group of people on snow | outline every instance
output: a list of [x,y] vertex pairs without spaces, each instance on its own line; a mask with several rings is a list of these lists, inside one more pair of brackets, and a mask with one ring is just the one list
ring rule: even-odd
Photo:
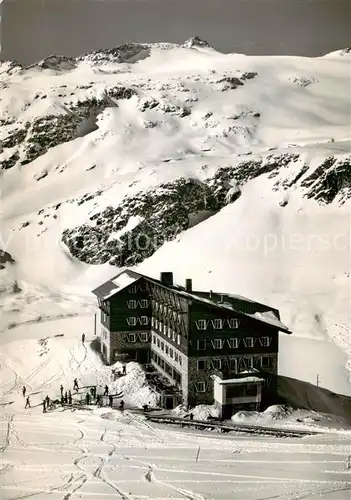
[[[44,414],[51,407],[49,403],[61,403],[62,407],[65,404],[72,405],[72,393],[70,389],[65,391],[63,386],[61,383],[60,388],[60,400],[56,400],[52,401],[48,395],[45,398],[42,402],[43,410]],[[108,385],[105,385],[103,395],[97,395],[97,386],[92,386],[90,389],[90,394],[88,391],[85,396],[85,401],[87,405],[91,405],[91,400],[94,399],[97,405],[101,405],[101,400],[103,396],[108,396],[109,405],[112,409],[113,405],[114,396],[109,393],[109,389]],[[31,408],[30,396],[28,395],[26,398],[27,388],[23,385],[22,391],[23,397],[26,397],[25,409]],[[73,390],[77,392],[79,391],[79,385],[76,377],[73,382]],[[120,410],[124,411],[124,402],[122,398],[119,406]]]

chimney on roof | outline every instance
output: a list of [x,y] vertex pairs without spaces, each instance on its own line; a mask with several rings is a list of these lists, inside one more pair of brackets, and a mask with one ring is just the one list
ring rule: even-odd
[[226,295],[224,294],[220,294],[220,301],[218,302],[223,303],[224,303],[226,298]]
[[192,293],[192,279],[187,278],[185,282],[185,286],[186,292],[191,293]]
[[173,286],[173,273],[171,272],[161,272],[160,276],[160,280],[163,285],[168,286]]
[[212,299],[213,293],[213,292],[211,289],[209,293],[209,298]]

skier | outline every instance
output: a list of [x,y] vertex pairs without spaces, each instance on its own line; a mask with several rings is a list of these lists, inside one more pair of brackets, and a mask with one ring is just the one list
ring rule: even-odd
[[113,396],[111,395],[109,395],[109,405],[112,409],[113,403]]
[[30,409],[31,405],[30,403],[30,399],[29,395],[26,399],[25,409],[29,407]]
[[63,407],[65,400],[64,402],[64,397],[62,393],[61,396],[61,404]]
[[64,388],[63,389],[62,383],[60,387],[61,397],[63,396],[63,392]]
[[43,403],[43,413],[47,412],[46,411],[46,399],[44,399],[42,405]]
[[74,382],[73,390],[79,391],[79,388],[77,378],[76,379],[75,377]]
[[50,403],[50,399],[48,395],[47,395],[45,399],[46,403],[47,410],[49,407]]
[[25,397],[26,392],[26,388],[27,387],[23,386],[22,391],[23,397]]
[[71,405],[72,403],[72,397],[71,390],[69,390],[68,395],[68,404]]
[[192,420],[193,422],[194,415],[193,417],[193,413],[190,413],[189,417],[191,422]]
[[123,411],[124,409],[124,402],[122,399],[120,402],[120,410]]
[[66,390],[64,398],[64,401],[67,405],[68,401],[68,394]]
[[85,335],[83,332],[82,337],[82,342],[84,345],[85,339]]
[[126,375],[126,366],[124,363],[123,368],[123,375]]
[[90,403],[90,396],[88,392],[86,395],[86,404],[89,405]]
[[104,394],[102,395],[107,396],[109,394],[109,390],[107,385],[105,385],[104,392]]

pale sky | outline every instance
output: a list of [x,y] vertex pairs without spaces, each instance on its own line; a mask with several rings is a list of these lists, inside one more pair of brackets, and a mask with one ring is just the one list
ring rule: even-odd
[[180,43],[192,36],[197,35],[207,40],[217,49],[224,52],[237,52],[249,54],[288,54],[317,56],[349,45],[350,0],[107,0],[2,0],[2,58],[13,59],[28,64],[54,53],[76,56],[96,49],[117,46],[127,41],[159,41]]

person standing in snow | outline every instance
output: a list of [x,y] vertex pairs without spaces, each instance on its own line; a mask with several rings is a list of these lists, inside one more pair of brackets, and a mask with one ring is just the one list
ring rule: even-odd
[[105,396],[108,396],[109,392],[108,386],[106,385],[105,384],[104,393],[103,395]]
[[120,402],[120,410],[123,411],[124,409],[124,403],[123,398]]
[[111,395],[109,395],[109,405],[111,409],[113,405],[113,396]]
[[27,387],[23,386],[22,391],[23,397],[25,397],[26,393],[26,388]]
[[99,395],[97,395],[96,398],[96,405],[100,405],[100,400],[101,396]]
[[66,390],[64,398],[64,401],[67,405],[68,401],[68,394]]
[[90,403],[90,395],[88,392],[86,395],[86,404],[89,405]]
[[63,397],[63,393],[64,387],[63,389],[62,383],[60,387],[61,398]]
[[45,399],[46,403],[47,410],[49,407],[50,403],[50,399],[48,395],[47,395]]
[[126,375],[126,364],[124,364],[123,367],[123,375]]
[[74,382],[73,390],[79,391],[79,388],[77,378],[76,379],[75,377]]
[[68,404],[71,405],[72,403],[72,397],[71,390],[69,390],[68,395]]
[[85,339],[85,335],[83,332],[82,337],[82,342],[84,345]]
[[25,409],[29,407],[30,408],[31,408],[30,399],[29,395],[26,399]]
[[46,411],[46,399],[44,399],[42,404],[43,406],[43,413],[47,412]]

